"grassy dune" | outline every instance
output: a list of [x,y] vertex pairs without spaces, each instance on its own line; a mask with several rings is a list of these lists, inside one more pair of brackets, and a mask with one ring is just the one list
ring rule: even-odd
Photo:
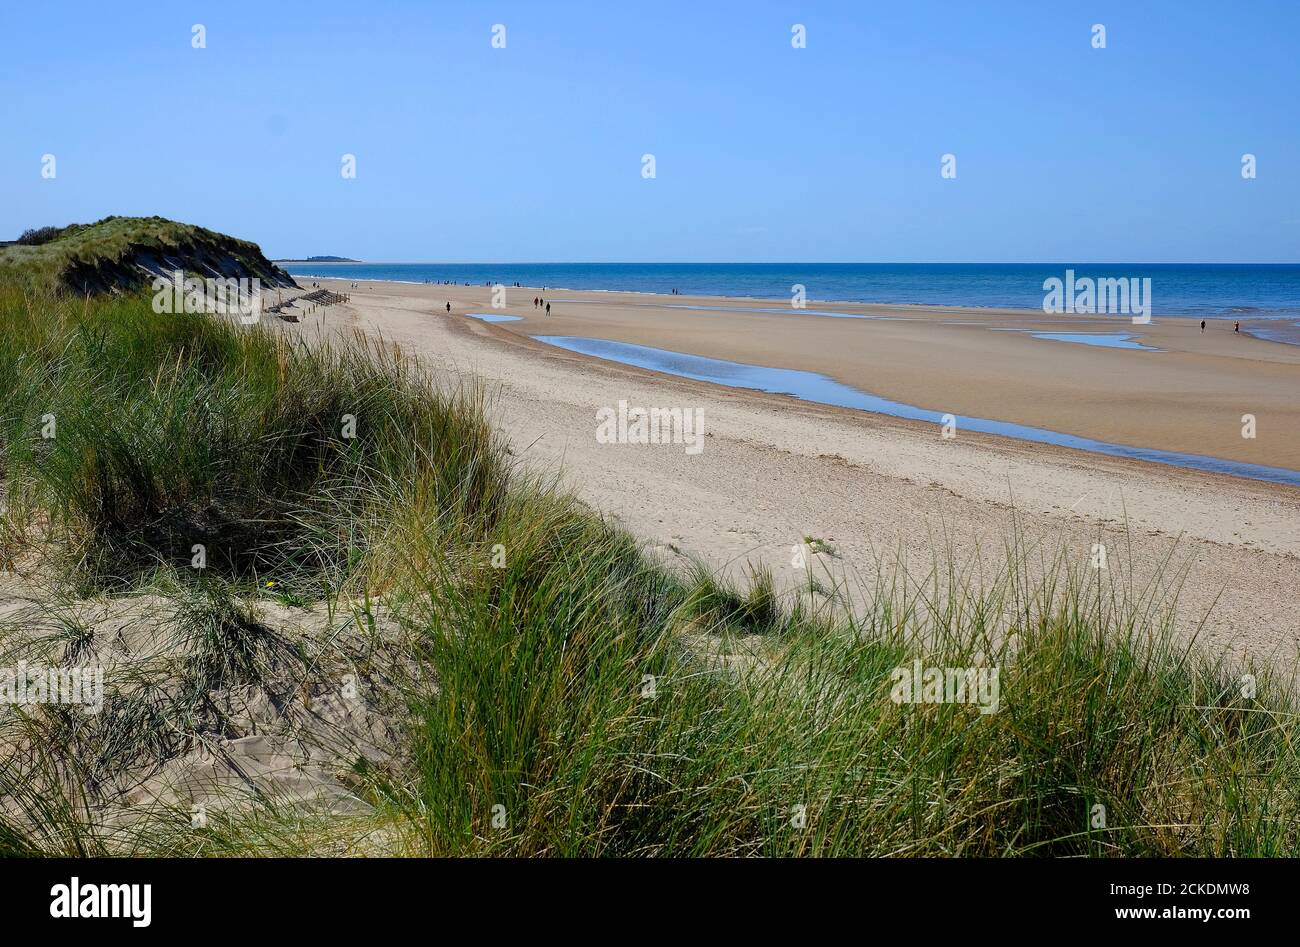
[[60,228],[43,228],[37,244],[0,247],[0,276],[9,281],[23,281],[46,291],[61,291],[84,294],[135,290],[147,285],[152,276],[181,268],[200,277],[258,278],[265,286],[293,286],[292,278],[268,261],[256,244],[199,227],[158,217],[132,217],[110,216],[91,224],[73,224]]
[[[1009,542],[1004,572],[975,586],[949,568],[874,589],[869,608],[851,614],[833,588],[783,598],[765,574],[736,590],[700,569],[684,574],[648,559],[635,539],[513,464],[483,418],[481,392],[436,381],[393,349],[372,344],[306,347],[288,335],[202,316],[155,315],[143,295],[72,300],[9,284],[0,286],[0,557],[46,596],[18,620],[0,615],[0,664],[39,660],[66,666],[112,653],[103,712],[34,704],[5,711],[0,734],[0,852],[32,854],[787,855],[1283,855],[1300,853],[1296,706],[1288,685],[1261,671],[1252,697],[1238,676],[1171,642],[1157,591],[1128,588],[1118,568],[1102,574]],[[346,691],[349,674],[363,683],[361,701],[387,721],[383,753],[334,744],[320,764],[353,804],[280,796],[255,780],[198,824],[183,793],[145,807],[136,790],[190,752],[247,735],[228,707],[231,692],[269,694],[288,733],[311,730],[287,709],[306,690],[313,707]],[[890,699],[891,672],[920,658],[926,666],[998,668],[1001,688],[996,713],[959,703],[903,705]],[[117,644],[158,627],[167,633],[153,650]],[[83,618],[89,606],[123,617],[118,624]],[[272,617],[293,617],[299,632],[280,631]],[[192,568],[196,544],[205,550],[205,568]]]

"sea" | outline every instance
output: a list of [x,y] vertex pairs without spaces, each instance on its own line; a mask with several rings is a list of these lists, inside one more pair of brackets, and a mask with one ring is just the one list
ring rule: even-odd
[[800,285],[808,301],[1026,309],[1041,310],[1046,293],[1044,282],[1053,277],[1063,281],[1070,270],[1076,279],[1150,279],[1152,314],[1200,319],[1239,319],[1300,320],[1300,264],[1040,264],[714,263],[340,263],[309,262],[280,264],[293,276],[418,283],[513,284],[559,291],[571,290],[727,296],[772,299],[789,299]]

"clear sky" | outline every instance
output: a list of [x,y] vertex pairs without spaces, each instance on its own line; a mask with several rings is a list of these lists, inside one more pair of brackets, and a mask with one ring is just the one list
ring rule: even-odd
[[[1300,2],[1160,0],[934,2],[841,0],[588,0],[310,0],[91,0],[5,3],[0,8],[0,237],[11,239],[25,227],[155,213],[257,240],[271,256],[334,254],[376,261],[873,261],[1300,262]],[[1257,156],[1257,179],[1240,175],[1244,153]],[[792,24],[806,25],[807,48],[792,48]],[[956,179],[939,175],[945,153],[956,155]],[[343,154],[356,155],[356,179],[341,176]],[[192,47],[192,25],[206,27],[206,49]],[[505,24],[505,49],[492,48],[493,24]],[[1106,49],[1092,47],[1094,23],[1106,27]],[[56,156],[56,178],[40,176],[45,154]],[[654,154],[656,178],[641,176],[645,153]]]

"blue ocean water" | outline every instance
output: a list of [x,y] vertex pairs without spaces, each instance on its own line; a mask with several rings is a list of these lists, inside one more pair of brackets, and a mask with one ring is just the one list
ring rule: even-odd
[[685,294],[788,299],[795,284],[805,286],[808,300],[824,301],[1029,309],[1041,310],[1045,293],[1042,283],[1051,276],[1063,279],[1068,268],[1079,278],[1150,278],[1154,314],[1223,319],[1300,318],[1300,264],[972,264],[742,263],[714,264],[585,263],[430,264],[414,263],[282,263],[292,275],[360,280],[416,282],[502,283],[561,290],[601,290],[668,294],[673,288]]

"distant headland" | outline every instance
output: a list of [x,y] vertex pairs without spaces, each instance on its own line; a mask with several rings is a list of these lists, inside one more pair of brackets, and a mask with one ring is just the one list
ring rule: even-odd
[[338,256],[324,255],[301,258],[290,258],[278,259],[271,261],[277,263],[315,263],[319,262],[340,263],[358,263],[363,261]]

